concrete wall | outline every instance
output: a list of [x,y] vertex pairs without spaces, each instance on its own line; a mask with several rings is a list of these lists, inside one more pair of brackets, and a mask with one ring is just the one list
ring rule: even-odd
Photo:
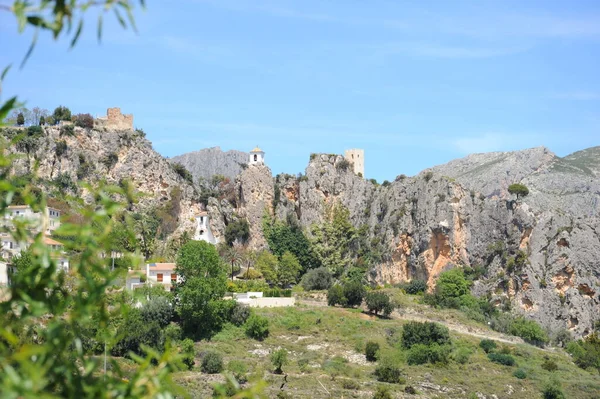
[[350,149],[345,151],[345,156],[344,154],[345,159],[353,164],[353,170],[355,174],[360,174],[364,177],[364,149]]
[[264,298],[250,298],[248,305],[251,307],[286,307],[295,306],[295,298],[293,297],[287,298],[289,297],[268,297]]

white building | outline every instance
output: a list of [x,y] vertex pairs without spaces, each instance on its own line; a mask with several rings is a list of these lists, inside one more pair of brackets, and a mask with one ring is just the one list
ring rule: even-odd
[[219,242],[214,236],[211,231],[209,221],[209,217],[207,212],[201,212],[195,216],[196,222],[196,228],[193,240],[204,241],[215,245]]
[[364,149],[350,149],[345,151],[344,158],[353,164],[353,172],[358,175],[364,176],[364,167],[365,163],[364,158]]
[[6,262],[0,260],[0,287],[4,286],[8,286],[10,282],[11,266]]
[[13,221],[18,218],[22,218],[32,223],[34,229],[42,231],[46,234],[52,234],[60,225],[60,218],[61,214],[59,210],[47,207],[43,212],[34,212],[30,206],[26,205],[7,206],[6,212],[3,217],[5,226],[11,225]]
[[151,263],[146,265],[146,278],[147,283],[151,285],[158,284],[162,284],[165,289],[171,290],[176,283],[181,281],[181,278],[175,273],[176,263]]
[[257,147],[253,149],[250,153],[248,165],[263,165],[265,164],[264,160],[265,152],[263,151],[257,146]]

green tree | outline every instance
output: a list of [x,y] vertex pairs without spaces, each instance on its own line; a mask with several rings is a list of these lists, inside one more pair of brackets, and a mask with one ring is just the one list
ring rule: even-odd
[[277,282],[277,276],[278,260],[274,255],[267,251],[262,251],[258,256],[256,263],[256,267],[262,274],[266,281],[271,282]]
[[376,315],[378,315],[381,311],[385,317],[389,316],[392,312],[394,308],[393,304],[392,304],[388,295],[382,292],[378,291],[372,291],[367,294],[365,300],[368,310]]
[[470,294],[470,282],[466,279],[462,270],[458,268],[456,268],[445,272],[441,273],[436,283],[435,296],[438,304],[447,307],[459,307],[459,305],[454,305],[454,303],[460,304],[460,297]]
[[70,121],[71,119],[71,113],[70,109],[64,106],[58,106],[54,111],[52,116],[56,124],[57,123],[61,121]]
[[315,253],[321,264],[329,270],[335,276],[340,276],[345,269],[351,264],[351,246],[356,236],[356,232],[349,219],[349,210],[341,205],[332,205],[325,208],[324,221],[321,225],[313,225],[311,229],[312,235],[312,242]]
[[16,122],[18,126],[23,126],[25,122],[25,120],[24,116],[22,112],[19,112],[16,119]]
[[272,365],[275,367],[274,372],[276,374],[282,374],[282,368],[283,366],[288,364],[288,359],[287,355],[288,355],[287,351],[283,348],[280,348],[272,353],[270,358],[271,360]]
[[430,322],[409,322],[404,325],[402,333],[402,346],[406,349],[410,349],[413,345],[422,344],[426,346],[429,346],[433,344],[445,345],[450,343],[449,329],[441,324]]
[[301,270],[301,266],[297,258],[290,252],[286,251],[282,256],[279,262],[277,272],[277,278],[278,284],[282,287],[292,284],[296,283]]
[[295,255],[302,267],[303,272],[314,268],[319,267],[320,263],[312,248],[312,244],[306,236],[299,225],[290,218],[286,222],[275,220],[269,216],[266,210],[263,216],[262,226],[264,235],[273,254],[280,257],[287,251]]
[[225,247],[223,255],[224,260],[230,265],[230,273],[231,281],[235,280],[234,279],[234,272],[241,270],[239,265],[243,258],[241,251],[235,247]]
[[378,355],[380,347],[378,343],[372,341],[368,341],[366,344],[365,349],[365,356],[367,361],[373,362],[377,360]]
[[184,284],[186,280],[197,277],[221,279],[225,274],[226,270],[216,249],[213,245],[204,241],[199,241],[191,240],[181,247],[178,253],[176,263],[176,272],[180,277]]
[[366,290],[362,283],[357,281],[349,281],[343,285],[343,296],[346,300],[346,305],[351,307],[360,306],[366,294]]
[[324,290],[328,289],[332,286],[333,282],[333,277],[329,271],[329,270],[323,267],[319,267],[319,268],[308,271],[303,277],[301,283],[302,287],[307,291],[316,290]]
[[542,395],[543,399],[565,399],[565,396],[562,390],[561,384],[559,380],[555,377],[553,377],[545,384],[542,390]]
[[192,370],[195,364],[195,352],[194,343],[191,339],[187,338],[182,341],[180,346],[180,350],[183,355],[183,362],[189,370]]
[[34,262],[35,257],[29,250],[25,250],[18,255],[14,256],[11,261],[11,264],[13,268],[13,279],[17,274],[26,273],[31,268]]
[[327,301],[329,306],[341,305],[344,306],[348,303],[344,295],[343,288],[340,284],[336,284],[331,286],[327,294]]
[[249,226],[247,219],[237,219],[227,224],[225,231],[225,240],[230,247],[236,242],[243,244],[247,242],[250,237]]
[[40,126],[44,126],[46,124],[46,120],[44,116],[42,116],[44,115],[40,116],[39,123]]
[[251,314],[244,326],[245,332],[249,337],[257,340],[261,341],[268,337],[269,333],[269,322],[267,318],[255,314]]
[[223,361],[222,356],[220,353],[212,351],[208,351],[203,356],[201,364],[201,368],[202,372],[209,374],[216,374],[220,373],[223,369]]
[[508,188],[509,193],[517,196],[517,199],[527,196],[529,192],[528,188],[524,185],[523,184],[515,183],[516,184],[511,184]]

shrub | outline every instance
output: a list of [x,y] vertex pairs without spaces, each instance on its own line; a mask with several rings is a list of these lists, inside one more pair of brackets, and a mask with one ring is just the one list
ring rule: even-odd
[[40,126],[36,125],[32,125],[27,128],[27,132],[28,136],[39,136],[43,134],[43,130]]
[[480,341],[479,346],[487,353],[489,353],[493,351],[497,348],[497,345],[495,341],[488,339],[484,339]]
[[231,323],[237,326],[241,326],[247,321],[251,314],[251,309],[246,305],[236,302],[232,310],[231,315],[231,320],[230,318]]
[[209,374],[217,374],[223,371],[223,361],[222,356],[220,353],[212,351],[208,351],[204,353],[202,358],[201,367],[202,372]]
[[429,171],[424,174],[424,179],[427,183],[428,182],[432,179],[433,175],[433,172],[431,171]]
[[265,339],[269,334],[269,323],[267,318],[252,314],[247,320],[245,324],[245,331],[248,336],[254,339],[261,341]]
[[544,386],[542,390],[542,395],[543,399],[565,399],[565,396],[562,390],[561,383],[556,379],[552,379],[547,382]]
[[118,161],[118,154],[114,152],[112,152],[103,157],[102,162],[106,167],[109,170],[113,168],[114,166]]
[[472,353],[468,348],[462,347],[457,349],[456,350],[452,355],[452,359],[456,362],[460,364],[467,364]]
[[400,368],[386,361],[387,362],[383,362],[377,366],[374,373],[377,380],[381,382],[394,383],[401,384],[405,382],[405,379],[401,376],[401,372]]
[[407,385],[404,390],[405,393],[413,395],[416,395],[417,393],[416,389],[413,386]]
[[177,341],[181,340],[182,335],[182,331],[180,326],[178,324],[172,323],[171,322],[163,331],[163,339],[165,342],[169,341],[173,343],[177,342]]
[[518,336],[522,338],[527,342],[536,346],[543,347],[545,343],[549,340],[547,335],[540,325],[536,322],[532,320],[528,320],[522,317],[517,317],[519,318],[514,319],[510,326],[509,331],[510,334]]
[[244,219],[236,219],[228,224],[225,229],[225,240],[229,246],[232,246],[235,241],[240,241],[243,245],[250,237],[248,220]]
[[161,327],[165,327],[170,323],[174,313],[173,307],[167,298],[163,297],[152,297],[140,310],[143,319],[146,323],[150,323],[154,322],[158,323]]
[[21,112],[19,112],[16,119],[16,124],[19,126],[23,126],[25,122],[24,114]]
[[178,163],[171,163],[172,167],[175,172],[182,178],[190,184],[193,184],[193,177],[192,175],[182,164]]
[[344,296],[343,289],[341,285],[337,284],[331,287],[328,291],[327,296],[327,301],[329,306],[334,306],[339,304],[340,305],[345,306],[347,302],[345,297]]
[[56,123],[57,123],[64,120],[65,121],[70,121],[71,119],[71,112],[68,107],[62,106],[58,106],[54,111],[52,117]]
[[243,384],[243,383],[247,382],[247,378],[246,374],[247,372],[247,368],[246,364],[241,361],[237,360],[232,360],[227,364],[227,369],[233,376],[239,384]]
[[387,387],[379,386],[378,386],[376,391],[373,397],[373,399],[392,399],[392,397]]
[[407,349],[411,348],[413,345],[420,344],[428,346],[435,343],[441,345],[450,344],[450,338],[448,328],[437,323],[429,322],[409,322],[403,327],[402,336],[402,346]]
[[57,157],[60,157],[67,152],[68,147],[66,142],[61,140],[60,140],[56,142],[55,152]]
[[360,384],[356,381],[352,379],[343,379],[341,382],[342,388],[349,390],[356,390],[360,389]]
[[437,364],[447,364],[449,359],[450,349],[449,345],[442,345],[434,344],[430,345],[416,344],[411,347],[407,352],[406,357],[407,364],[412,365],[416,365],[428,363]]
[[337,376],[342,375],[349,375],[350,369],[348,365],[348,361],[344,358],[340,356],[336,356],[327,360],[323,363],[322,367],[331,377],[333,381]]
[[358,281],[350,281],[343,285],[343,295],[346,300],[346,305],[352,307],[361,305],[364,297],[366,293],[366,290],[362,283]]
[[192,370],[194,366],[195,362],[195,352],[194,343],[191,339],[187,338],[181,342],[181,352],[183,356],[182,360],[188,369],[188,370]]
[[368,343],[367,341],[365,348],[365,352],[366,360],[369,361],[373,362],[377,360],[378,352],[380,348],[379,344],[371,341],[369,341]]
[[595,331],[583,340],[576,341],[568,343],[566,349],[573,357],[575,364],[584,369],[590,368],[594,368],[600,372],[600,336]]
[[277,374],[281,374],[282,372],[282,368],[283,366],[288,364],[287,352],[285,349],[281,348],[273,352],[270,357],[272,365],[275,367],[274,373]]
[[343,171],[349,170],[347,169],[350,168],[351,164],[349,161],[344,158],[345,159],[341,159],[336,165],[336,169]]
[[67,125],[62,125],[60,128],[60,136],[74,136],[74,129],[73,125],[69,124],[65,124]]
[[488,356],[489,360],[493,362],[508,366],[512,366],[516,363],[515,362],[514,358],[510,355],[498,353],[489,353]]
[[79,127],[90,129],[94,128],[94,118],[89,114],[77,114],[71,118],[75,125]]
[[392,304],[388,295],[382,292],[378,291],[372,291],[367,294],[366,299],[366,303],[368,310],[376,315],[381,312],[387,317],[391,314],[394,308]]
[[[465,278],[464,273],[461,269],[456,268],[445,272],[441,273],[436,284],[435,296],[436,295],[438,304],[442,306],[457,308],[460,306],[460,301],[456,301],[462,296],[470,294],[469,288],[471,283]],[[450,303],[454,299],[457,305]]]
[[513,376],[519,379],[525,379],[527,378],[527,374],[525,370],[521,368],[519,368],[513,372]]
[[302,279],[301,284],[304,289],[308,291],[315,290],[324,290],[329,289],[332,285],[333,281],[333,277],[327,268],[323,267],[318,268],[310,270],[306,273]]
[[409,294],[414,295],[425,292],[427,289],[427,284],[424,280],[414,279],[407,284],[403,287],[406,293]]
[[39,123],[40,126],[42,126],[46,124],[46,120],[44,116],[42,116],[44,115],[40,116]]
[[78,187],[73,181],[70,176],[67,172],[63,172],[58,174],[51,182],[62,192],[70,191],[75,193],[78,191]]
[[238,276],[239,279],[252,280],[256,280],[262,278],[263,276],[261,272],[257,270],[252,268],[248,268],[241,276]]

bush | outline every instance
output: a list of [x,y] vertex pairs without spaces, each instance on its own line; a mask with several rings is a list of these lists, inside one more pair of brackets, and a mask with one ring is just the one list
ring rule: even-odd
[[189,183],[193,185],[193,177],[192,175],[182,164],[178,163],[172,163],[173,170],[182,178]]
[[344,158],[345,159],[341,159],[336,165],[336,169],[344,171],[348,170],[349,167],[350,169],[351,164],[349,161]]
[[566,399],[562,389],[560,382],[556,379],[552,379],[545,384],[542,390],[542,395],[543,399]]
[[76,126],[84,128],[91,129],[94,127],[94,118],[89,114],[77,114],[71,118],[73,122]]
[[555,361],[554,361],[550,359],[544,359],[546,360],[542,363],[541,368],[547,371],[552,372],[558,370],[558,366]]
[[225,240],[229,246],[232,246],[235,241],[238,241],[243,244],[247,242],[250,236],[249,229],[249,225],[247,219],[236,219],[228,224],[225,229]]
[[344,389],[351,390],[356,390],[360,389],[360,384],[356,381],[352,379],[343,379],[341,382],[341,384]]
[[201,367],[202,372],[209,374],[217,374],[223,372],[223,361],[222,356],[220,353],[212,351],[208,351],[204,353],[202,358]]
[[513,372],[513,376],[519,379],[525,379],[527,378],[527,374],[525,370],[521,368],[519,368]]
[[600,372],[600,337],[598,333],[594,332],[583,340],[576,341],[568,343],[566,349],[573,357],[575,364],[584,369],[594,368]]
[[461,269],[456,268],[445,272],[441,273],[437,281],[435,293],[438,298],[437,301],[441,306],[458,308],[461,305],[452,305],[446,302],[453,299],[457,299],[465,295],[470,294],[469,288],[471,283],[465,278],[464,273]]
[[187,338],[181,342],[181,351],[183,358],[182,360],[188,369],[188,370],[192,370],[195,364],[195,352],[194,343],[191,339]]
[[337,284],[334,285],[328,290],[327,297],[328,306],[333,306],[338,305],[345,306],[347,302],[344,296],[343,289],[341,285]]
[[273,352],[270,357],[272,365],[275,367],[274,373],[277,374],[281,374],[282,372],[282,368],[283,366],[288,364],[287,352],[285,349],[281,348]]
[[358,281],[350,281],[343,285],[343,295],[346,300],[346,305],[351,307],[360,306],[366,293],[366,290],[362,283]]
[[349,375],[350,369],[348,365],[348,361],[344,358],[340,356],[336,356],[327,360],[323,363],[322,367],[331,377],[333,381],[337,376],[342,375]]
[[424,280],[414,279],[407,284],[403,287],[406,293],[409,294],[414,295],[425,292],[427,289],[427,284]]
[[267,318],[252,314],[247,320],[245,324],[245,331],[248,336],[254,339],[261,341],[265,339],[269,334],[269,323]]
[[232,360],[227,364],[227,369],[233,376],[239,384],[243,384],[243,383],[247,382],[247,375],[246,377],[247,370],[247,366],[242,361],[236,360]]
[[403,327],[402,336],[402,346],[407,349],[409,349],[414,345],[421,344],[429,346],[435,343],[441,345],[445,345],[450,343],[449,329],[444,326],[437,323],[429,322],[409,322]]
[[68,107],[62,106],[58,106],[54,111],[52,117],[56,123],[57,123],[64,120],[65,121],[70,121],[71,119],[71,112]]
[[65,124],[67,125],[62,125],[60,128],[60,136],[74,136],[74,129],[73,125],[69,124]]
[[327,268],[323,267],[318,268],[310,270],[306,273],[302,279],[301,284],[303,288],[307,291],[316,290],[324,290],[329,289],[332,285],[333,281],[333,277]]
[[378,356],[378,352],[380,348],[379,344],[371,341],[369,341],[368,343],[367,341],[365,348],[365,352],[366,360],[372,362],[376,361]]
[[112,152],[103,157],[102,162],[106,167],[106,168],[110,170],[114,167],[118,161],[118,154],[114,152]]
[[256,280],[262,278],[263,276],[261,272],[257,270],[252,268],[248,268],[242,275],[238,276],[239,279],[250,280]]
[[484,339],[480,341],[479,346],[480,347],[487,353],[493,352],[497,347],[497,345],[495,341],[488,339]]
[[442,345],[434,344],[430,345],[416,344],[411,347],[407,352],[406,357],[407,364],[412,365],[418,365],[427,363],[436,364],[447,364],[449,359],[450,349],[449,345]]
[[237,326],[241,326],[247,321],[251,314],[251,309],[246,305],[236,302],[232,310],[231,315],[231,320],[230,318],[231,323]]
[[171,322],[163,331],[163,339],[165,342],[169,341],[173,343],[177,342],[181,339],[182,335],[182,331],[180,326],[178,324],[172,323]]
[[488,356],[489,360],[493,362],[508,366],[512,366],[515,365],[515,361],[513,357],[510,355],[498,353],[489,353]]
[[78,187],[73,181],[70,176],[67,172],[63,172],[58,174],[52,181],[52,182],[61,192],[65,192],[69,191],[77,193]]
[[366,299],[366,303],[368,310],[376,315],[381,312],[387,317],[391,314],[394,308],[392,304],[388,295],[382,292],[378,291],[372,291],[367,294]]
[[68,147],[66,142],[61,140],[56,142],[55,152],[57,157],[60,157],[67,152]]
[[460,364],[467,364],[472,353],[468,348],[464,347],[459,347],[452,355],[452,359],[456,362]]
[[153,297],[145,304],[144,304],[140,310],[143,319],[146,323],[150,323],[154,322],[158,323],[161,327],[165,327],[170,323],[174,313],[173,307],[166,297]]
[[522,317],[517,317],[519,318],[514,319],[510,326],[509,331],[510,334],[518,336],[522,338],[527,342],[536,346],[543,347],[545,343],[549,340],[547,335],[540,325],[536,322],[532,320],[528,320]]
[[416,389],[412,386],[409,385],[405,387],[404,392],[408,394],[414,395],[418,394],[417,393]]
[[383,362],[377,366],[374,373],[378,381],[383,382],[401,384],[405,382],[405,379],[401,376],[401,372],[400,368],[394,365],[389,362]]
[[379,386],[378,386],[376,391],[373,397],[373,399],[392,399],[392,397],[387,387]]

